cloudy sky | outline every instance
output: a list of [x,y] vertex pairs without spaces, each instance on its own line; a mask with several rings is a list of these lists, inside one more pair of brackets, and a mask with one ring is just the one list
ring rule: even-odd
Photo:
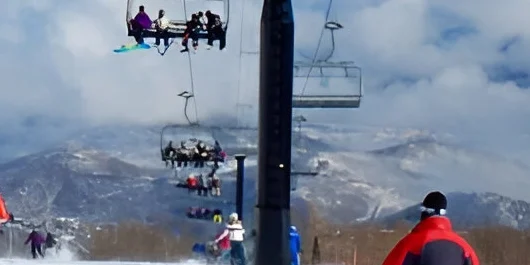
[[[314,121],[324,119],[345,123],[389,127],[411,127],[455,131],[496,144],[509,137],[511,146],[519,146],[530,139],[520,136],[530,132],[530,93],[528,89],[530,64],[530,18],[526,13],[530,8],[530,2],[521,0],[483,0],[479,2],[467,0],[357,0],[334,0],[331,15],[346,27],[337,33],[337,47],[334,60],[352,60],[363,67],[365,97],[361,109],[344,111],[310,111],[307,115]],[[191,89],[188,56],[179,53],[177,44],[163,57],[152,51],[139,51],[117,55],[111,51],[122,44],[132,42],[125,35],[126,0],[7,0],[0,22],[0,48],[3,85],[0,107],[1,134],[7,139],[13,135],[47,141],[79,127],[109,123],[145,123],[183,121],[182,113],[183,103],[175,94]],[[247,0],[243,11],[240,0],[232,0],[227,52],[201,50],[191,57],[198,115],[200,121],[245,115],[247,121],[255,120],[252,110],[238,111],[235,105],[256,102],[257,62],[255,55],[240,55],[240,50],[256,52],[261,2],[254,0]],[[328,2],[321,0],[294,0],[296,25],[296,49],[300,54],[313,55]],[[153,16],[159,7],[166,9],[168,16],[181,16],[181,2],[177,0],[154,0],[145,7]],[[322,43],[322,55],[331,45],[327,36]],[[146,1],[135,0],[134,9]]]

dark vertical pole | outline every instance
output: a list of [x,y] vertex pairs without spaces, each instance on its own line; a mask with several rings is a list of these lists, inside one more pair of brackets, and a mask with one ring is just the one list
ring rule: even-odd
[[243,190],[244,184],[244,171],[246,155],[242,154],[238,154],[234,156],[237,161],[236,192],[236,212],[241,220],[243,220],[243,195],[244,188]]
[[264,0],[261,22],[259,107],[259,146],[258,169],[258,190],[256,212],[256,224],[257,234],[255,252],[255,265],[290,265],[289,237],[290,215],[290,185],[292,114],[294,34],[294,20],[291,0]]

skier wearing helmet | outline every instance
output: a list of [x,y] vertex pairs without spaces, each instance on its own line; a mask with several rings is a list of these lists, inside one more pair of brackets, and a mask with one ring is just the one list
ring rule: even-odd
[[295,226],[291,226],[290,229],[290,241],[291,261],[291,265],[299,265],[300,263],[300,259],[301,247],[300,236]]
[[385,265],[407,265],[411,264],[434,265],[448,264],[455,265],[479,265],[480,262],[474,250],[468,242],[453,230],[451,222],[446,216],[447,203],[447,199],[445,195],[438,191],[432,191],[424,199],[421,205],[420,222],[412,229],[410,233],[400,240],[390,252],[382,264]]
[[229,237],[231,250],[230,248],[231,264],[246,265],[245,251],[243,243],[244,239],[245,229],[244,229],[237,213],[233,213],[229,216],[229,220],[223,233],[214,240],[217,245],[218,243],[227,237]]

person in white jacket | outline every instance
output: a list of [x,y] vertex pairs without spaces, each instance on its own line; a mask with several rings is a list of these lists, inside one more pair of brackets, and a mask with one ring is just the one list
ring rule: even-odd
[[170,21],[170,20],[165,17],[165,11],[161,9],[159,12],[158,17],[154,22],[155,29],[157,30],[157,35],[155,39],[155,45],[158,46],[160,45],[160,38],[164,39],[164,43],[165,47],[169,47],[169,41],[168,30],[173,27]]
[[244,239],[245,230],[242,225],[241,221],[240,221],[237,213],[232,213],[229,217],[225,230],[217,239],[216,237],[215,243],[217,243],[226,237],[229,237],[231,250],[230,251],[231,260],[231,264],[236,265],[246,265],[245,251],[243,243]]

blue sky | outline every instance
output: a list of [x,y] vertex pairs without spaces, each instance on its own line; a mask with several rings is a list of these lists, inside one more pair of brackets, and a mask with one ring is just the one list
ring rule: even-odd
[[[530,2],[521,0],[483,0],[479,2],[468,0],[412,0],[362,1],[335,0],[331,15],[346,27],[338,35],[337,60],[353,60],[363,67],[365,74],[365,100],[361,109],[345,111],[336,116],[337,111],[308,112],[308,119],[387,127],[411,127],[462,132],[470,138],[480,138],[486,143],[513,141],[530,132],[530,93],[528,89],[530,18],[526,13],[530,8]],[[41,143],[57,139],[81,126],[121,123],[143,124],[183,120],[181,113],[182,102],[175,94],[190,88],[187,58],[174,47],[164,58],[151,51],[114,55],[112,49],[131,40],[126,37],[124,28],[125,0],[87,0],[65,1],[37,0],[7,0],[7,6],[0,20],[0,47],[3,87],[0,99],[0,121],[3,125],[0,133],[10,142],[16,134],[18,140]],[[200,121],[236,116],[236,103],[256,103],[257,59],[247,55],[239,66],[241,1],[232,1],[228,51],[199,51],[192,59]],[[296,50],[311,54],[316,46],[327,3],[315,0],[294,0],[296,24]],[[261,2],[246,0],[242,44],[247,51],[256,51]],[[167,1],[169,10],[181,7],[178,1]],[[254,112],[248,111],[246,120],[254,120]],[[241,88],[238,93],[238,77],[241,77]],[[329,47],[329,40],[324,40],[323,47]]]

